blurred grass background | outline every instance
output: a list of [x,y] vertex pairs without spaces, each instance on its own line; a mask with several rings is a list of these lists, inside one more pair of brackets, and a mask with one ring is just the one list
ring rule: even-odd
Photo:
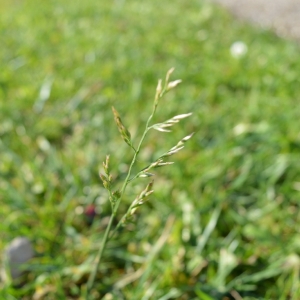
[[[81,299],[92,260],[108,220],[110,205],[98,177],[98,171],[106,154],[111,154],[112,171],[118,182],[123,179],[131,157],[130,150],[120,138],[111,113],[111,106],[115,105],[136,141],[150,112],[157,82],[171,67],[175,67],[174,79],[182,79],[183,83],[160,104],[156,120],[163,121],[177,114],[193,112],[193,116],[185,120],[169,134],[154,132],[148,137],[142,156],[140,168],[174,145],[185,135],[196,132],[183,151],[176,155],[174,166],[158,170],[153,198],[139,211],[137,220],[111,242],[104,258],[93,295],[97,299],[299,299],[300,241],[299,214],[300,169],[299,46],[293,42],[280,39],[272,33],[253,28],[235,20],[224,11],[206,1],[200,0],[164,2],[160,1],[60,1],[42,1],[1,1],[0,36],[1,49],[0,96],[0,202],[0,247],[1,251],[16,236],[25,235],[33,242],[37,255],[26,268],[31,271],[21,289],[0,281],[2,299]],[[125,212],[127,206],[145,185],[145,181],[141,181],[129,189],[121,211]],[[237,59],[231,55],[230,48],[235,41],[243,41],[249,52]],[[97,206],[97,215],[91,227],[84,218],[84,210],[91,202]]]

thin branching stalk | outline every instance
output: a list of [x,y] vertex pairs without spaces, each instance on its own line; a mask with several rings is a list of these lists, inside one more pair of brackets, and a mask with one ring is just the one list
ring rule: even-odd
[[100,174],[104,186],[108,191],[112,208],[110,219],[105,231],[101,244],[96,256],[95,265],[89,277],[87,284],[87,297],[89,298],[90,294],[95,282],[96,277],[103,255],[105,249],[108,242],[129,217],[133,214],[137,207],[141,206],[145,202],[147,197],[153,192],[152,188],[153,182],[149,183],[145,189],[132,203],[129,207],[126,214],[121,219],[112,232],[112,224],[117,215],[118,210],[123,198],[126,189],[129,182],[138,177],[148,177],[153,175],[153,174],[145,172],[152,168],[165,166],[173,163],[170,162],[163,162],[163,158],[174,154],[183,148],[183,144],[193,135],[190,135],[184,138],[174,147],[160,157],[154,162],[131,178],[133,166],[136,162],[146,136],[150,129],[155,129],[159,131],[167,132],[171,131],[164,128],[170,127],[177,123],[182,119],[191,115],[190,113],[176,116],[173,118],[164,122],[150,126],[150,123],[156,111],[159,100],[165,93],[179,84],[181,80],[169,82],[169,78],[174,69],[171,69],[167,74],[164,86],[162,88],[162,81],[159,80],[156,91],[152,112],[146,123],[145,128],[137,148],[134,147],[132,142],[130,133],[123,123],[120,116],[116,110],[112,108],[116,124],[123,140],[135,151],[125,179],[121,189],[116,198],[111,188],[111,183],[112,177],[109,173],[109,156],[107,156],[106,161],[103,165],[106,175]]

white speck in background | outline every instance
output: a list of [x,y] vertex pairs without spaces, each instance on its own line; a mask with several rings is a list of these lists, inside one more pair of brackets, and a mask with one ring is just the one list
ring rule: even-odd
[[248,47],[247,46],[244,42],[240,41],[237,41],[233,43],[230,48],[230,52],[232,56],[232,57],[237,58],[243,57],[247,52],[248,51]]

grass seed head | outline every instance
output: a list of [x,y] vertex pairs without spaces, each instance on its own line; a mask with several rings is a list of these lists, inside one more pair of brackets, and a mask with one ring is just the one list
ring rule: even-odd
[[106,156],[106,160],[107,161],[103,162],[103,168],[105,172],[106,175],[109,176],[109,172],[110,174],[109,169],[109,162],[110,156],[108,155]]
[[99,174],[99,175],[102,181],[104,188],[108,190],[110,189],[110,181],[108,177],[107,176],[100,173]]
[[128,130],[124,125],[122,122],[121,118],[119,114],[115,108],[113,106],[112,109],[115,121],[117,125],[119,131],[121,135],[121,136],[126,143],[131,147],[132,147],[131,136],[130,132]]

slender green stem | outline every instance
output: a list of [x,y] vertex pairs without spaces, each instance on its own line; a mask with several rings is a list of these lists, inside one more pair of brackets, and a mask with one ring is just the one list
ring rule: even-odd
[[87,297],[89,297],[91,290],[94,284],[97,273],[101,260],[108,238],[114,218],[114,217],[113,213],[110,218],[109,224],[107,225],[105,233],[100,247],[97,254],[96,259],[96,263],[94,268],[88,280],[87,287]]

